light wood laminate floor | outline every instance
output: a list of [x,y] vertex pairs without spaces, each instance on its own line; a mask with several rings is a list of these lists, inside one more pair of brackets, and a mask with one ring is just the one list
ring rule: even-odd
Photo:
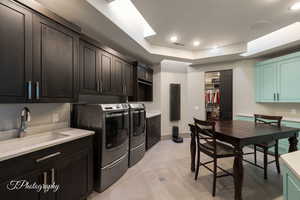
[[[195,182],[194,175],[190,170],[190,153],[189,149],[190,139],[185,139],[183,144],[176,144],[169,140],[162,141],[147,152],[144,158],[136,165],[128,170],[126,174],[116,183],[102,193],[93,193],[87,200],[230,200],[234,199],[234,193],[233,178],[229,176],[217,180],[217,191],[215,199],[211,196],[212,186],[212,174],[204,168],[200,168],[199,178]],[[244,180],[243,195],[243,200],[283,200],[282,193],[282,177],[276,173],[275,165],[269,165],[269,178],[266,182],[263,178],[263,170],[257,168],[246,163],[244,163],[245,176]],[[232,171],[233,158],[220,160],[220,165],[225,169]],[[259,160],[262,165],[262,155],[260,152]],[[204,159],[208,160],[209,158],[201,154]],[[250,158],[254,156],[246,156]]]

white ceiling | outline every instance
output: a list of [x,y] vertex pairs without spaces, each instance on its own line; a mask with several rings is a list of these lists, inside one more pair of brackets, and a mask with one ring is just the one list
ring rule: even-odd
[[101,13],[92,6],[85,0],[35,0],[62,17],[80,26],[83,32],[105,44],[112,48],[130,56],[134,56],[138,59],[145,60],[149,62],[156,63],[160,62],[162,60],[162,56],[158,55],[153,55],[148,52],[142,47],[137,43],[122,30]]
[[[157,34],[146,39],[154,45],[193,50],[209,49],[215,46],[226,46],[235,44],[248,42],[252,40],[291,24],[300,19],[299,12],[293,12],[288,9],[296,0],[131,0]],[[184,47],[176,46],[170,42],[170,35],[177,34],[180,43],[186,44]],[[202,43],[197,47],[193,47],[192,42],[197,39]]]
[[[107,45],[126,54],[154,63],[159,62],[164,59],[171,59],[190,62],[194,64],[199,63],[217,62],[242,59],[239,55],[247,50],[247,42],[300,20],[300,11],[293,12],[288,9],[293,3],[300,0],[131,0],[146,20],[153,28],[157,35],[145,38],[138,36],[130,30],[130,22],[117,20],[115,14],[110,10],[106,0],[36,0],[59,15],[76,24],[82,27],[84,33],[86,33]],[[179,42],[186,45],[182,48],[169,43],[169,37],[173,34],[177,34],[179,38]],[[191,45],[194,39],[201,41],[200,47],[195,48]],[[218,46],[223,47],[221,52],[211,52],[212,46]],[[124,12],[118,13],[118,17],[126,15],[126,9]],[[300,32],[297,30],[299,37],[294,40],[300,41]],[[288,49],[288,45],[283,47]],[[90,4],[94,1],[94,5]],[[128,24],[127,28],[123,28]]]

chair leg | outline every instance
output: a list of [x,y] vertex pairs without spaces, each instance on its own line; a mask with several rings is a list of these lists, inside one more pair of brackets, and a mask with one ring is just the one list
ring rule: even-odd
[[268,162],[268,148],[265,148],[263,149],[264,153],[264,179],[267,180],[267,176]]
[[201,148],[197,147],[197,159],[196,163],[197,161],[195,176],[195,180],[197,180],[200,166],[200,149]]
[[254,145],[254,162],[256,166],[257,164],[257,147],[258,146]]
[[276,141],[275,150],[275,158],[278,175],[279,174],[281,173],[280,170],[279,156],[278,147],[279,149],[278,144],[278,140]]
[[216,186],[217,172],[217,158],[214,158],[214,168],[213,172],[214,170],[213,175],[213,191],[212,196],[214,197],[216,193]]

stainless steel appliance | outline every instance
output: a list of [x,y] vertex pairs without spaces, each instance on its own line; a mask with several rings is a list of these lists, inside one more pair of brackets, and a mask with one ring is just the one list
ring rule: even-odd
[[127,171],[128,167],[129,133],[129,106],[126,104],[96,104],[90,105],[77,105],[75,109],[78,127],[95,131],[94,146],[94,173],[95,181],[94,179],[95,191],[102,192],[116,181]]
[[146,145],[145,146],[146,136],[146,115],[145,108],[143,104],[129,104],[130,110],[130,125],[129,146],[129,167],[131,167],[137,163],[138,161],[142,159],[145,153]]

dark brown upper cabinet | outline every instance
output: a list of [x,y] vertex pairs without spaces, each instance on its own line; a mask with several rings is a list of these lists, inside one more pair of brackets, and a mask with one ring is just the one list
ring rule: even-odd
[[87,95],[99,95],[122,96],[133,96],[133,70],[132,66],[116,56],[109,53],[103,50],[99,47],[97,47],[97,42],[90,39],[84,38],[80,41],[80,79],[80,94]]
[[133,66],[127,63],[124,63],[123,70],[123,79],[125,87],[125,95],[128,96],[133,96],[133,91],[134,87],[133,80]]
[[32,53],[32,14],[26,9],[8,0],[0,0],[0,64],[0,102],[22,102],[29,101],[32,97],[31,88],[32,84],[31,79]]
[[[0,0],[0,36],[1,34],[0,43],[0,103],[18,103],[61,102],[74,102],[77,98],[77,89],[78,41],[79,35],[68,28],[60,24],[38,14],[33,10],[29,9],[31,4],[24,6],[14,1],[6,0]],[[62,19],[57,16],[46,9],[37,6],[36,9],[42,9],[40,13],[44,12],[52,16],[57,20]],[[67,21],[62,20],[63,24]],[[31,5],[37,5],[37,3]]]
[[112,75],[111,74],[112,79],[111,82],[112,86],[112,90],[113,94],[118,95],[125,95],[124,83],[123,78],[123,70],[124,62],[116,57],[113,58],[113,62]]
[[90,44],[83,41],[80,41],[80,92],[82,94],[99,94],[100,92],[101,67],[101,54],[99,54],[99,49],[94,46]]
[[70,30],[52,21],[40,16],[34,15],[33,20],[33,75],[35,100],[39,102],[74,102],[77,98],[77,86],[78,50],[79,38],[77,34]]
[[145,65],[144,65],[141,64],[137,66],[137,75],[139,80],[144,81],[151,82],[152,84],[153,80],[153,70],[149,67]]
[[112,55],[104,51],[99,50],[101,66],[101,78],[100,85],[101,93],[104,94],[112,94],[112,78],[113,64],[113,60]]
[[153,101],[153,69],[150,67],[144,64],[137,62],[135,62],[133,68],[133,96],[129,96],[129,101],[149,101],[147,102]]

